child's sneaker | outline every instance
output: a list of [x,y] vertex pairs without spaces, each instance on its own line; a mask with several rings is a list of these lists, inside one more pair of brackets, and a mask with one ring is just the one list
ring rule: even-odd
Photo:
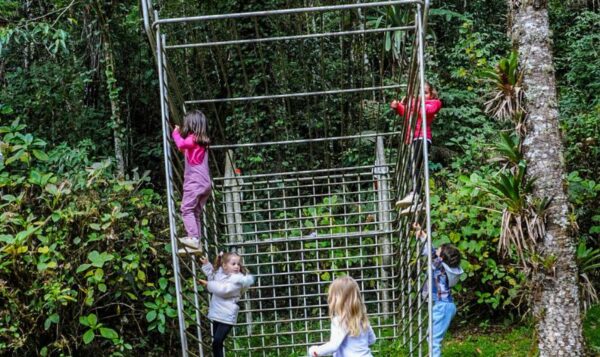
[[419,195],[413,192],[409,192],[403,199],[399,200],[395,203],[396,208],[402,208],[410,206],[412,203],[418,201],[419,197]]
[[203,254],[203,252],[202,248],[197,248],[199,249],[193,248],[189,248],[185,246],[182,246],[184,247],[178,249],[177,254],[180,255],[185,255],[189,254],[194,255],[198,255]]
[[201,247],[199,239],[195,237],[181,237],[180,239],[179,237],[179,242],[184,245],[190,248],[197,249],[201,249]]
[[424,208],[423,204],[421,203],[417,203],[419,204],[416,204],[406,208],[400,212],[400,214],[401,216],[408,215],[412,213],[414,213],[422,211]]

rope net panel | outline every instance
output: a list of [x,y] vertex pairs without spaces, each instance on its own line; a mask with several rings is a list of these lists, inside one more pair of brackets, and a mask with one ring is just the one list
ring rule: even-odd
[[413,189],[414,176],[427,177],[427,169],[410,163],[413,154],[405,139],[414,129],[418,108],[408,109],[404,118],[388,110],[391,99],[407,96],[409,104],[423,92],[423,2],[405,0],[336,4],[324,1],[285,1],[275,8],[254,4],[238,4],[235,10],[215,1],[198,4],[164,4],[159,13],[150,0],[141,0],[145,26],[158,63],[171,246],[183,356],[211,356],[211,322],[206,318],[209,296],[199,284],[199,258],[191,254],[178,255],[178,237],[185,235],[179,215],[183,166],[169,135],[174,124],[180,124],[183,111],[199,108],[210,118],[211,136],[210,162],[213,179],[213,194],[202,214],[203,246],[211,259],[220,251],[238,251],[257,282],[242,297],[237,325],[226,342],[227,356],[305,356],[309,346],[329,340],[327,288],[336,277],[349,274],[359,283],[378,342],[372,348],[376,355],[383,352],[390,341],[401,339],[407,354],[427,354],[431,307],[426,297],[432,286],[427,283],[431,256],[422,255],[422,243],[411,237],[410,224],[417,221],[429,229],[427,183],[423,184],[420,203],[415,200],[401,215],[394,208],[395,201]]

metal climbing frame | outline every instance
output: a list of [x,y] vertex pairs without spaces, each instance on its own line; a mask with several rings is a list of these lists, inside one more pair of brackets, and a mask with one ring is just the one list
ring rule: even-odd
[[[428,1],[404,0],[368,2],[287,1],[279,8],[258,8],[257,4],[239,4],[235,10],[216,1],[191,4],[161,2],[160,17],[151,0],[141,0],[145,28],[158,65],[166,181],[171,245],[182,354],[186,356],[211,356],[211,326],[206,317],[209,295],[196,283],[201,274],[195,255],[177,255],[177,237],[183,235],[176,205],[180,199],[182,163],[169,137],[172,127],[187,109],[201,108],[210,119],[213,141],[210,152],[214,194],[203,212],[203,244],[210,257],[220,250],[235,250],[241,253],[245,264],[258,280],[241,301],[238,322],[226,344],[227,356],[304,356],[310,346],[328,340],[327,287],[335,277],[347,274],[355,278],[361,287],[371,321],[380,342],[373,346],[374,355],[390,355],[389,344],[396,341],[406,355],[422,355],[431,350],[431,303],[426,297],[431,295],[431,255],[422,255],[422,243],[411,237],[410,224],[416,221],[430,229],[427,142],[421,154],[425,159],[421,169],[408,164],[413,156],[405,142],[416,122],[417,110],[425,117],[423,100],[417,108],[408,109],[403,118],[389,112],[389,102],[394,98],[424,98],[424,33]],[[424,178],[421,203],[415,201],[402,215],[393,209],[395,200],[411,190],[414,172]],[[193,11],[202,15],[189,17],[180,14]]]

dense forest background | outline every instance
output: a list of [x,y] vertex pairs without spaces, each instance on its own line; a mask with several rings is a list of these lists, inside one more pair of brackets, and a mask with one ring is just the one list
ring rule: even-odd
[[[138,1],[5,0],[0,3],[0,282],[0,353],[10,355],[79,355],[84,353],[122,355],[177,355],[178,335],[170,257],[162,159],[162,138],[156,66],[142,24]],[[482,188],[500,169],[493,144],[501,140],[500,132],[511,133],[511,123],[494,119],[485,109],[485,103],[499,86],[485,74],[511,55],[506,2],[494,0],[462,1],[435,2],[429,16],[427,78],[438,87],[444,106],[434,126],[435,147],[431,157],[432,183],[432,217],[437,241],[455,243],[465,255],[467,276],[457,289],[458,312],[453,328],[468,331],[494,326],[516,326],[528,323],[527,279],[514,256],[496,252],[503,206]],[[600,181],[600,55],[600,5],[595,1],[550,1],[550,10],[562,132],[565,148],[571,223],[578,241],[577,257],[580,270],[581,299],[586,309],[598,301],[600,250]],[[211,5],[214,12],[239,12],[279,6],[277,0],[245,3],[223,0]],[[281,124],[262,120],[239,121],[227,135],[242,139],[258,125],[263,132],[277,133]],[[202,6],[185,1],[163,0],[156,4],[176,13],[195,14]],[[600,342],[591,342],[590,350],[599,353]],[[250,68],[255,64],[235,62],[229,65]]]

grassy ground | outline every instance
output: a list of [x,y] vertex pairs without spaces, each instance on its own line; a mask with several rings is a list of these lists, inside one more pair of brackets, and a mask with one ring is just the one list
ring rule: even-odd
[[489,328],[485,330],[469,330],[448,336],[447,341],[443,347],[443,354],[445,357],[486,356],[511,357],[535,355],[535,345],[533,345],[533,328],[522,326],[510,329],[500,328]]
[[[512,328],[493,328],[484,330],[472,329],[457,332],[448,336],[443,347],[443,357],[489,356],[508,357],[537,356],[537,349],[534,343],[534,331],[532,327],[524,326]],[[584,336],[588,350],[590,355],[600,357],[600,305],[596,305],[587,312],[584,322]]]
[[[487,357],[534,357],[538,356],[533,326],[515,326],[501,327],[495,326],[483,328],[474,326],[457,329],[453,327],[444,340],[442,351],[444,357],[476,357],[480,356]],[[584,336],[589,356],[600,357],[600,304],[591,308],[586,314],[584,321]],[[382,352],[381,356],[405,357],[410,355],[397,344],[393,344],[389,349],[381,348]]]

